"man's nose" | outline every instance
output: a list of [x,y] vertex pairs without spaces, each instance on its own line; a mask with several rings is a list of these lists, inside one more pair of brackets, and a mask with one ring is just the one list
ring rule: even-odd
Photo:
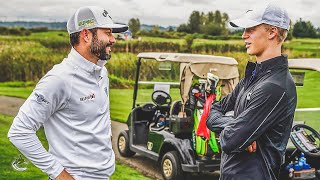
[[114,35],[112,35],[109,40],[110,43],[116,43],[116,39],[115,39]]
[[248,37],[248,33],[246,31],[245,29],[242,35],[242,39],[247,39]]

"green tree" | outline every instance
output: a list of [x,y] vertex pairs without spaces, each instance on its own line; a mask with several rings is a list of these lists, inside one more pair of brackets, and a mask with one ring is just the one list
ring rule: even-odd
[[227,13],[221,13],[218,9],[214,12],[211,11],[206,14],[202,12],[197,11],[193,11],[189,18],[189,20],[187,24],[181,24],[177,29],[178,32],[195,33],[199,33],[207,35],[213,35],[217,36],[222,35],[227,35],[229,32],[227,26],[228,21],[229,23],[229,17]]
[[222,23],[226,25],[227,25],[227,24],[229,21],[229,17],[227,13],[223,13],[222,16]]
[[219,24],[213,23],[211,23],[207,25],[206,28],[207,30],[205,34],[216,36],[222,35],[223,33],[223,29]]
[[302,21],[301,17],[300,20],[294,24],[293,31],[292,33],[294,37],[301,38],[309,37],[310,38],[315,38],[316,36],[316,30],[310,21]]
[[229,17],[227,13],[223,13],[222,16],[222,21],[221,25],[222,31],[221,29],[221,34],[225,35],[229,34],[228,25],[229,21]]
[[137,35],[136,34],[140,29],[140,22],[138,18],[134,19],[136,18],[131,18],[128,23],[129,27],[129,28],[133,34],[133,35]]
[[189,20],[188,25],[191,33],[201,32],[200,31],[201,20],[199,11],[193,11],[189,18]]
[[156,25],[152,27],[151,32],[152,33],[156,35],[160,34],[160,27],[157,25]]
[[170,26],[168,28],[168,32],[173,32],[174,31],[174,27]]
[[181,24],[181,25],[177,27],[177,32],[182,32],[191,33],[191,31],[188,25],[186,24]]
[[215,22],[214,21],[214,13],[210,11],[211,12],[208,12],[207,16],[208,16],[207,20],[207,24]]
[[221,25],[222,21],[222,17],[220,11],[218,10],[215,11],[214,20],[215,24]]

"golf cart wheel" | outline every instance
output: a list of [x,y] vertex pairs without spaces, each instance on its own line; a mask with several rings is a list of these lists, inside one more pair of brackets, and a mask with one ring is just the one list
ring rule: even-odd
[[121,131],[118,137],[118,138],[117,144],[118,150],[121,156],[126,157],[131,157],[136,154],[134,153],[136,152],[131,151],[129,147],[129,140],[128,131]]
[[169,151],[171,152],[167,152],[163,157],[161,163],[161,169],[162,175],[165,180],[178,180],[183,179],[183,172],[181,168],[180,160],[177,152],[175,151]]

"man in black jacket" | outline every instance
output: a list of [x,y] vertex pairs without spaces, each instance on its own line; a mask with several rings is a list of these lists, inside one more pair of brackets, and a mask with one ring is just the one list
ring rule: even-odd
[[[262,9],[255,9],[247,11],[244,17],[230,22],[232,26],[245,28],[242,37],[244,39],[248,54],[256,56],[256,63],[248,62],[245,72],[245,77],[239,82],[234,91],[219,102],[213,105],[209,116],[207,120],[207,127],[212,131],[220,133],[220,141],[222,150],[221,165],[221,175],[220,179],[227,180],[247,180],[252,179],[257,180],[272,179],[278,179],[279,170],[283,160],[292,124],[297,101],[296,88],[288,69],[288,63],[287,56],[281,54],[281,47],[289,29],[289,24],[290,20],[285,10],[273,4],[269,4]],[[234,116],[225,116],[224,114],[229,111],[234,111]]]

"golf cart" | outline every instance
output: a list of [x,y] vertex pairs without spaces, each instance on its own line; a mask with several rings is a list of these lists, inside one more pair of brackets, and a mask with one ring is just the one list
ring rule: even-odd
[[[320,113],[320,107],[312,108],[301,108],[297,107],[295,114],[295,119],[290,138],[286,151],[285,163],[283,164],[280,176],[283,179],[320,179],[320,133],[319,135],[320,125],[319,121]],[[319,97],[314,97],[308,94],[314,93],[317,87],[317,81],[310,81],[311,79],[320,81],[320,59],[289,59],[288,66],[289,64],[290,71],[297,86],[298,99],[298,103],[306,105],[309,103],[311,104],[319,100]],[[303,99],[302,94],[304,94],[304,97],[310,96],[310,99]]]
[[[239,80],[239,75],[236,60],[228,57],[174,53],[140,53],[138,55],[136,76],[134,89],[132,110],[128,117],[127,124],[129,130],[123,131],[119,134],[117,145],[119,153],[125,157],[130,157],[138,153],[158,162],[164,179],[183,179],[185,172],[202,172],[219,170],[220,166],[220,151],[218,135],[208,131],[205,126],[204,116],[213,101],[217,101],[233,90]],[[177,68],[178,78],[178,82],[168,82],[140,81],[140,76],[144,75],[140,67],[147,66],[153,61],[159,62],[159,70],[169,70],[169,72],[174,72],[173,66]],[[147,92],[143,89],[138,91],[142,86],[148,86],[150,91],[150,85],[154,86],[152,90],[148,94],[147,102],[138,103],[137,98],[138,92]],[[177,99],[173,99],[174,93],[173,86],[178,86],[179,94]]]

